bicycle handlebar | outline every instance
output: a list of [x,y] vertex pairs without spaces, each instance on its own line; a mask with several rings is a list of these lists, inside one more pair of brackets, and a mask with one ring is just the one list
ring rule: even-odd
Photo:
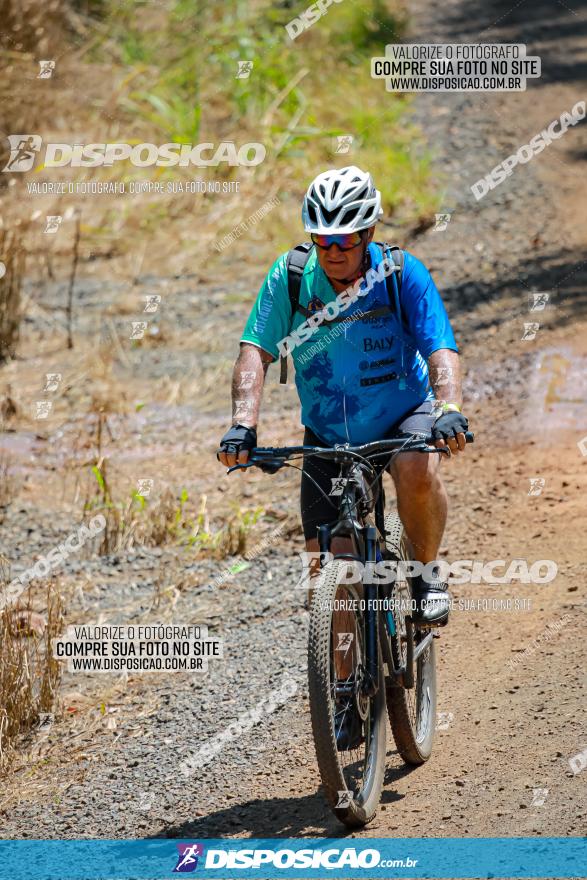
[[[285,447],[259,447],[252,449],[249,460],[244,464],[237,464],[228,469],[228,473],[238,469],[245,469],[253,466],[257,466],[264,470],[274,472],[284,465],[291,456],[305,454],[342,462],[351,458],[364,458],[371,456],[381,455],[394,450],[398,452],[417,452],[442,454],[451,452],[447,447],[439,448],[428,444],[435,442],[431,436],[415,434],[413,438],[396,438],[371,442],[354,446],[347,444],[338,444],[332,447],[295,446]],[[468,430],[465,434],[466,443],[474,443],[474,434]]]

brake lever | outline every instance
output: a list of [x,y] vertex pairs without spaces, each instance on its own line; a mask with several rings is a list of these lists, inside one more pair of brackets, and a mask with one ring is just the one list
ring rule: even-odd
[[447,454],[449,457],[453,454],[448,446],[446,447],[428,447],[427,452],[430,453]]
[[226,473],[229,474],[236,470],[241,469],[246,469],[253,466],[256,463],[252,462],[248,462],[243,464],[238,463],[228,468]]
[[277,472],[286,463],[280,460],[274,461],[265,461],[261,460],[250,460],[243,464],[238,463],[228,469],[226,474],[229,474],[238,469],[246,469],[255,466],[259,467],[263,472],[272,474]]

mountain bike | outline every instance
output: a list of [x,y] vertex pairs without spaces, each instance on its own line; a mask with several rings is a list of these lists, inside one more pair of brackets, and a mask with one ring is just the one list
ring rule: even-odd
[[[431,756],[434,735],[437,697],[434,641],[439,635],[436,630],[415,623],[411,614],[415,607],[410,588],[410,551],[400,518],[392,513],[386,516],[382,474],[394,455],[412,451],[427,454],[451,454],[447,449],[436,449],[427,435],[417,434],[353,446],[344,444],[327,447],[298,446],[254,448],[246,465],[235,465],[230,471],[255,466],[271,474],[303,457],[315,456],[340,463],[343,485],[337,519],[318,528],[321,565],[310,608],[308,672],[311,721],[319,770],[326,799],[337,818],[348,827],[362,827],[374,818],[380,800],[385,769],[386,747],[386,709],[398,753],[407,764],[421,765]],[[353,551],[331,557],[331,540],[342,536],[350,540]],[[467,431],[466,441],[473,442],[473,434]]]

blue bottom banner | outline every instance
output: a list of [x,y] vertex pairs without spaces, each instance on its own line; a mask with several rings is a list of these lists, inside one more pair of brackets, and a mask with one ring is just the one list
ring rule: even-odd
[[9,880],[153,880],[187,874],[202,878],[362,878],[554,878],[587,878],[587,838],[365,838],[348,837],[329,839],[301,838],[172,840],[168,839],[124,840],[42,840],[0,841],[0,878]]

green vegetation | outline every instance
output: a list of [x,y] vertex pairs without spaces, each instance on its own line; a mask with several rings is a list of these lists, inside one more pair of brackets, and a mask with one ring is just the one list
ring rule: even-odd
[[[165,0],[56,0],[60,13],[51,24],[51,44],[59,47],[59,76],[53,80],[45,103],[36,102],[32,118],[27,90],[29,55],[15,53],[3,90],[5,130],[24,130],[23,112],[38,129],[50,123],[66,141],[71,137],[70,120],[55,109],[71,102],[71,81],[77,85],[76,136],[87,142],[218,144],[260,142],[266,147],[266,159],[255,167],[232,167],[224,162],[215,167],[136,167],[126,162],[84,171],[84,178],[111,178],[128,183],[145,177],[149,182],[238,181],[238,193],[134,193],[112,200],[83,201],[82,258],[126,258],[144,248],[143,270],[178,273],[194,271],[194,266],[214,272],[254,251],[256,262],[264,265],[303,235],[299,223],[301,198],[311,178],[328,167],[356,164],[372,171],[383,198],[387,238],[401,239],[431,223],[439,203],[422,134],[410,121],[410,97],[386,92],[384,81],[371,78],[371,57],[385,54],[385,45],[402,39],[406,22],[401,0],[341,0],[293,41],[284,26],[307,10],[307,0]],[[280,201],[226,249],[215,250],[215,244],[276,195]],[[16,0],[0,0],[0,9],[8,5],[15,32],[19,31]],[[337,136],[353,136],[350,150],[337,153]],[[37,30],[28,30],[23,45],[34,47]],[[251,70],[238,77],[239,62],[251,62]],[[34,0],[39,17],[46,5]]]
[[[302,3],[235,0],[212,5],[201,0],[175,0],[163,8],[155,0],[112,2],[105,4],[104,37],[90,56],[97,62],[107,61],[120,77],[117,92],[118,108],[136,136],[185,143],[229,141],[262,141],[267,147],[267,159],[255,169],[232,169],[225,165],[197,171],[197,177],[237,177],[244,182],[235,212],[236,223],[246,216],[246,205],[258,207],[260,192],[279,192],[282,203],[272,214],[271,223],[261,222],[262,236],[290,244],[292,210],[296,210],[308,180],[325,167],[354,162],[372,171],[383,194],[385,214],[399,224],[419,227],[429,223],[438,204],[429,177],[429,157],[422,148],[416,128],[407,122],[408,99],[385,92],[384,83],[370,77],[370,58],[384,52],[385,43],[400,40],[406,24],[396,0],[368,0],[333,4],[317,22],[292,42],[284,25],[307,7]],[[351,134],[354,140],[350,153],[336,153],[336,136]],[[195,176],[193,168],[160,170],[163,176]],[[253,62],[249,77],[237,78],[238,61]]]
[[90,468],[93,480],[84,503],[84,516],[93,516],[100,512],[106,519],[106,527],[100,537],[96,551],[102,555],[130,548],[137,543],[152,546],[174,544],[188,548],[195,552],[196,556],[219,558],[236,555],[241,555],[245,552],[249,535],[264,513],[263,507],[258,506],[251,510],[242,510],[238,504],[232,504],[232,511],[221,528],[215,530],[210,526],[206,495],[201,496],[197,512],[190,500],[188,491],[183,487],[177,496],[171,489],[167,489],[157,498],[141,495],[135,488],[127,494],[112,489],[112,481],[107,475],[107,459],[101,458],[99,463]]

